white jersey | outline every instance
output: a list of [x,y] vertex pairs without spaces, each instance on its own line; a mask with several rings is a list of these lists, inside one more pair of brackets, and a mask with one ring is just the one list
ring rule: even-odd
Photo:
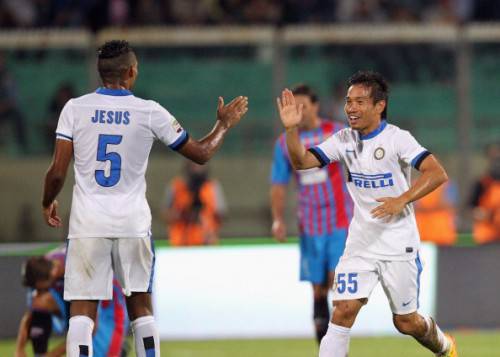
[[188,139],[188,135],[171,114],[156,102],[135,97],[130,91],[100,88],[95,92],[68,101],[61,113],[56,131],[57,139],[73,141],[75,181],[72,203],[68,238],[103,237],[109,238],[134,237],[148,237],[151,225],[151,212],[145,196],[146,190],[145,174],[150,150],[155,139],[159,139],[174,150],[182,146]]
[[412,203],[407,205],[402,214],[389,220],[372,218],[370,211],[382,204],[375,199],[385,197],[398,197],[410,188],[411,166],[418,168],[422,160],[430,153],[420,145],[409,132],[388,123],[384,119],[378,129],[364,137],[356,131],[349,128],[341,130],[310,151],[325,165],[332,161],[342,161],[347,171],[347,186],[354,203],[354,214],[349,229],[344,256],[359,256],[384,260],[405,260],[414,259],[419,248],[420,240]]

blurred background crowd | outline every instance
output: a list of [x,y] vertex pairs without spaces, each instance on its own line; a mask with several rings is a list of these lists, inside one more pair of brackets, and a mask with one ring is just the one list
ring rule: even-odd
[[0,28],[86,27],[96,31],[107,26],[178,25],[223,25],[234,24],[243,25],[268,24],[272,25],[318,23],[346,23],[359,22],[382,23],[392,22],[433,23],[460,23],[474,21],[494,21],[500,19],[500,10],[495,0],[362,0],[358,1],[342,0],[186,0],[182,1],[166,0],[90,0],[86,1],[66,0],[5,0],[0,3]]

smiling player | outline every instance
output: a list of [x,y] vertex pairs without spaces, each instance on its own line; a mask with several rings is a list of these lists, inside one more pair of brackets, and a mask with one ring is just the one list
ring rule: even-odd
[[[298,214],[300,237],[300,280],[311,282],[313,289],[313,318],[318,344],[326,333],[330,316],[328,300],[328,293],[333,282],[336,266],[344,250],[347,234],[347,229],[352,213],[352,201],[348,195],[341,164],[334,162],[322,168],[314,168],[310,170],[293,170],[286,147],[286,135],[282,133],[276,142],[273,158],[270,195],[273,218],[272,231],[274,237],[279,241],[286,241],[286,227],[284,216],[287,186],[292,176],[295,177],[298,187]],[[292,91],[297,102],[303,105],[302,118],[300,125],[300,137],[306,147],[316,146],[337,131],[346,127],[343,123],[320,118],[318,97],[311,87],[303,84],[295,87]]]
[[[372,72],[358,72],[350,78],[345,107],[350,127],[339,131],[317,146],[307,149],[300,140],[298,127],[302,116],[302,106],[297,104],[292,92],[286,89],[277,100],[281,119],[286,131],[287,146],[293,166],[299,170],[325,166],[334,161],[342,162],[347,170],[348,189],[354,202],[354,215],[350,225],[345,251],[337,267],[334,285],[334,313],[327,332],[320,345],[320,357],[346,357],[348,353],[350,330],[358,313],[380,280],[391,307],[395,327],[402,333],[413,336],[419,343],[439,356],[457,357],[454,341],[443,333],[431,317],[424,317],[417,312],[420,276],[422,268],[418,253],[420,242],[412,202],[428,194],[447,180],[447,174],[432,154],[420,145],[409,132],[387,123],[388,84],[380,74]],[[412,186],[410,180],[411,166],[420,171],[421,175]]]

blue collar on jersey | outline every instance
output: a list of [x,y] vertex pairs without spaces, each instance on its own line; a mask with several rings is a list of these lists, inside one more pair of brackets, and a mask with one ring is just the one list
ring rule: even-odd
[[378,128],[371,132],[365,135],[360,135],[360,138],[361,140],[370,139],[376,136],[381,132],[382,132],[387,125],[387,121],[384,119],[382,119],[381,123]]
[[107,95],[114,96],[126,96],[134,94],[130,91],[125,89],[114,89],[103,87],[99,87],[96,91],[97,94]]

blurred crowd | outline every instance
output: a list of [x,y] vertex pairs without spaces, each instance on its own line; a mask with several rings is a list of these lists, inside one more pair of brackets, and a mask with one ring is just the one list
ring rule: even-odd
[[457,23],[473,21],[494,21],[500,19],[500,8],[495,0],[363,0],[356,1],[344,0],[121,0],[1,0],[0,5],[0,28],[80,27],[84,27],[96,30],[106,26],[155,25],[194,25],[265,24],[276,25],[296,23],[396,22]]

